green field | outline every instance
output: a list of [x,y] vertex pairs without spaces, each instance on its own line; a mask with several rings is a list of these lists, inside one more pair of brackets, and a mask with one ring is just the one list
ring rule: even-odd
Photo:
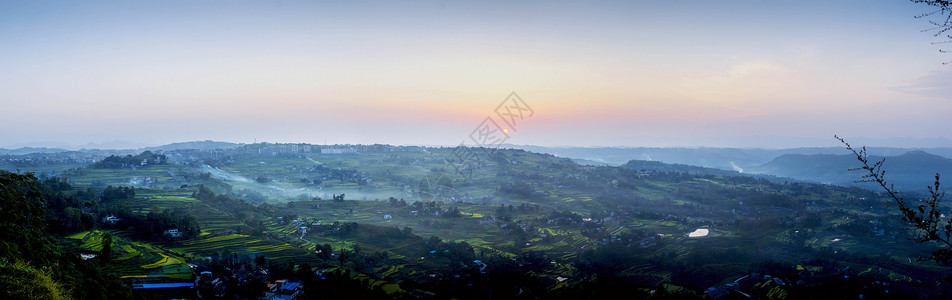
[[[123,278],[159,280],[190,280],[194,278],[192,270],[186,263],[186,258],[152,244],[128,240],[120,236],[118,232],[113,233],[112,255],[107,266],[118,273]],[[82,232],[67,237],[67,239],[79,243],[79,248],[85,251],[94,252],[101,252],[103,248],[102,241],[103,231],[95,230]]]

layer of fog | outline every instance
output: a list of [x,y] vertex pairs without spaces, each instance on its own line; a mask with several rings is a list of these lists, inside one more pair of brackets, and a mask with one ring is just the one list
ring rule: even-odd
[[415,195],[411,193],[399,191],[371,191],[352,189],[316,187],[314,188],[300,188],[290,187],[280,182],[273,181],[268,183],[264,183],[258,182],[252,179],[207,165],[202,165],[199,170],[209,173],[212,177],[223,181],[232,186],[234,191],[249,190],[260,193],[271,198],[282,201],[312,199],[316,197],[323,199],[332,199],[332,195],[345,194],[345,200],[384,200],[390,197],[401,198],[411,202],[417,200]]

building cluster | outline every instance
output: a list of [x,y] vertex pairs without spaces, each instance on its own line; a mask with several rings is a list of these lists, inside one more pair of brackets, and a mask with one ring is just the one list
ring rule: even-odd
[[294,300],[298,299],[301,295],[303,287],[300,282],[289,282],[285,279],[281,279],[268,284],[268,290],[263,297],[257,298],[260,300],[275,300],[277,299]]
[[304,298],[303,294],[304,286],[301,282],[296,282],[285,279],[279,279],[272,281],[268,280],[269,272],[263,269],[257,269],[253,271],[247,270],[246,266],[239,266],[235,268],[225,268],[223,273],[216,274],[206,267],[198,267],[199,275],[196,286],[203,298],[226,298],[237,297],[238,293],[236,289],[254,283],[252,282],[266,283],[267,289],[253,299],[264,300],[295,300]]
[[84,165],[94,163],[100,161],[106,156],[102,154],[87,154],[72,152],[70,153],[37,153],[14,155],[0,155],[0,164],[16,166],[35,166],[52,165],[71,164]]

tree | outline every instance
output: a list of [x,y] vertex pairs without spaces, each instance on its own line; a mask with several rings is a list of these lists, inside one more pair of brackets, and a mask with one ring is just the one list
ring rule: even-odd
[[67,233],[71,233],[81,231],[87,229],[83,223],[83,212],[79,209],[75,207],[68,207],[64,209],[63,218],[61,222],[63,227],[62,230]]
[[940,244],[940,248],[933,252],[931,259],[948,264],[952,259],[952,218],[946,216],[942,213],[940,205],[945,193],[940,191],[940,176],[937,172],[933,186],[927,186],[929,195],[921,204],[914,206],[901,197],[892,184],[888,184],[885,179],[886,171],[882,169],[885,159],[871,163],[865,146],[858,150],[854,148],[842,138],[834,136],[841,142],[854,154],[861,163],[861,167],[850,169],[852,171],[862,171],[866,172],[858,182],[868,182],[877,183],[893,201],[897,204],[903,220],[911,225],[914,232],[914,241],[918,243],[933,242]]
[[[46,199],[60,197],[61,195],[43,193],[55,191],[42,186],[31,173],[17,174],[0,170],[0,233],[0,299],[133,299],[132,291],[114,272],[101,268],[101,264],[90,264],[56,243],[49,235],[47,228],[48,213]],[[64,213],[54,207],[50,207],[53,216]]]
[[111,255],[111,249],[113,241],[112,233],[107,232],[102,235],[102,248],[101,252],[100,257],[103,262],[108,262]]
[[46,201],[38,187],[39,183],[32,173],[20,174],[12,173],[0,170],[0,217],[0,257],[21,257],[31,262],[37,262],[46,261],[50,253],[50,243],[46,237],[47,231],[47,220],[48,214]]
[[[947,38],[948,40],[939,42],[935,42],[932,44],[937,44],[952,43],[952,20],[952,1],[946,0],[910,0],[912,3],[921,4],[934,8],[935,10],[916,16],[916,18],[934,18],[927,21],[933,27],[922,31],[935,31],[933,36]],[[939,49],[940,53],[952,53],[952,51]],[[950,64],[952,61],[949,61],[942,64]]]

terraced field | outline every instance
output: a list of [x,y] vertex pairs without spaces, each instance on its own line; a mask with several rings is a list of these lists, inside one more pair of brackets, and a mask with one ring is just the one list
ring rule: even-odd
[[[194,276],[192,270],[186,263],[186,259],[170,251],[148,243],[131,241],[113,233],[112,257],[109,261],[108,266],[119,273],[122,278],[158,280],[191,280]],[[95,230],[82,232],[66,237],[70,240],[74,240],[80,244],[80,249],[91,252],[99,252],[103,250],[102,237],[105,231]]]
[[287,243],[270,241],[257,237],[241,234],[228,234],[226,235],[214,236],[180,242],[177,246],[171,249],[177,252],[201,256],[206,256],[215,253],[219,253],[225,250],[235,253],[240,253],[244,255],[263,255],[270,260],[283,261],[289,261],[293,258],[301,258],[307,254],[304,249]]
[[144,189],[137,189],[137,197],[136,201],[128,201],[130,206],[134,212],[144,214],[148,213],[151,209],[154,206],[164,210],[169,210],[179,208],[183,208],[193,215],[197,216],[202,232],[202,236],[219,234],[223,234],[227,231],[236,231],[241,227],[247,227],[231,216],[207,205],[191,196],[192,191],[180,189],[171,191]]
[[[132,242],[120,237],[123,232],[114,232],[113,258],[112,263],[124,278],[155,278],[184,279],[191,278],[191,269],[186,266],[187,259],[197,258],[227,251],[244,255],[263,255],[270,260],[282,262],[293,261],[312,261],[306,257],[307,249],[313,249],[313,244],[308,246],[306,241],[296,240],[301,243],[294,244],[236,233],[249,228],[232,216],[191,197],[191,190],[178,190],[168,191],[143,189],[137,191],[137,200],[128,202],[135,213],[145,214],[154,206],[166,210],[183,208],[198,218],[202,232],[199,237],[189,240],[146,243],[147,242]],[[87,231],[70,236],[69,239],[77,241],[82,250],[93,252],[100,251],[103,231]],[[279,236],[286,236],[285,232],[274,232]]]
[[133,201],[127,201],[123,203],[127,205],[136,213],[146,214],[150,211],[152,207],[158,207],[164,210],[168,210],[180,208],[194,209],[205,205],[198,200],[190,196],[190,191],[184,190],[176,190],[168,191],[149,189],[136,189],[137,200]]
[[[150,187],[155,188],[168,187],[172,188],[182,184],[179,180],[175,180],[172,176],[174,174],[173,170],[182,168],[182,166],[172,165],[149,165],[133,169],[99,169],[85,168],[71,171],[64,174],[69,180],[71,184],[81,186],[92,186],[96,184],[102,185],[123,186]],[[152,181],[145,181],[148,179]]]

